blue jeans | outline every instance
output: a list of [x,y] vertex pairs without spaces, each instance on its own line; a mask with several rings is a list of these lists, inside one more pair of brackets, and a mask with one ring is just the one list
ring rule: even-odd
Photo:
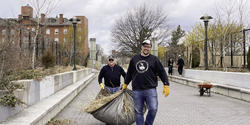
[[112,94],[120,90],[120,87],[113,87],[115,88],[105,86],[109,91],[111,94]]
[[[153,125],[154,120],[158,109],[158,103],[156,87],[152,89],[137,91],[133,91],[133,98],[135,106],[136,120],[136,125]],[[147,113],[145,124],[144,121],[143,109],[145,101],[148,109],[148,115]]]

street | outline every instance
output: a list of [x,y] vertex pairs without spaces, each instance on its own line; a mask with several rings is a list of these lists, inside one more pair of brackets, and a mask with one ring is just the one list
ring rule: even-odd
[[[159,81],[158,92],[159,106],[157,114],[154,125],[249,125],[250,121],[250,103],[212,93],[211,97],[205,96],[200,97],[199,94],[198,89],[174,83],[171,82],[170,89],[170,94],[166,99],[162,93],[162,85]],[[95,97],[100,88],[97,83],[97,79],[95,79],[61,112],[54,118],[60,120],[64,119],[71,120],[73,125],[105,125],[105,124],[97,120],[90,114],[83,112],[82,109],[86,103]]]

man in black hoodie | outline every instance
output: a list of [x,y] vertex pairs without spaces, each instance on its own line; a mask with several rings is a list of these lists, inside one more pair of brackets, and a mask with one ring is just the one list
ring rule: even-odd
[[[121,67],[115,63],[115,61],[113,57],[109,57],[108,61],[108,65],[105,65],[101,70],[98,77],[98,80],[101,88],[104,89],[105,86],[111,93],[115,93],[116,91],[120,90],[120,82],[121,84],[120,79],[121,75],[125,78],[126,74],[122,67]],[[104,78],[104,83],[103,85],[102,78]]]
[[[155,56],[154,56],[148,53],[150,52],[152,46],[149,40],[146,40],[142,42],[141,50],[141,54],[136,55],[131,59],[127,73],[126,77],[125,82],[122,86],[122,90],[126,89],[128,84],[132,81],[133,97],[134,102],[135,106],[136,120],[136,125],[153,125],[154,120],[158,109],[158,104],[157,93],[156,88],[158,84],[157,82],[158,80],[157,76],[159,76],[162,81],[164,85],[163,92],[167,98],[168,94],[169,96],[169,87],[168,89],[169,84],[167,75],[165,70],[159,59]],[[148,113],[145,121],[144,123],[143,109],[145,101],[148,109]]]
[[182,75],[183,71],[184,61],[181,57],[181,55],[179,55],[178,60],[177,62],[179,75]]

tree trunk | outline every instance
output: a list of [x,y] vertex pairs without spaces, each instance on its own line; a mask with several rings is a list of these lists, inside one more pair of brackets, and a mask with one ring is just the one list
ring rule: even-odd
[[41,18],[37,17],[37,22],[38,22],[36,30],[34,39],[33,40],[33,48],[32,61],[32,69],[35,69],[35,62],[36,58],[35,60],[36,55],[35,57],[36,53],[36,42],[40,27],[40,19]]
[[4,77],[3,76],[3,72],[4,68],[3,70],[5,61],[4,58],[4,54],[2,58],[2,60],[3,58],[1,67],[0,78]]
[[223,39],[221,39],[220,52],[220,67],[223,68]]
[[33,43],[33,47],[32,60],[32,69],[35,69],[35,59],[36,55],[35,57],[36,49],[36,44],[37,32],[36,34],[33,41],[35,41]]
[[189,58],[190,62],[189,60],[190,64],[189,62],[189,67],[192,68],[192,59],[193,47],[193,43],[191,46],[190,57]]
[[216,42],[212,41],[212,48],[211,52],[212,58],[212,63],[213,67],[215,67],[215,63],[214,54],[214,43]]

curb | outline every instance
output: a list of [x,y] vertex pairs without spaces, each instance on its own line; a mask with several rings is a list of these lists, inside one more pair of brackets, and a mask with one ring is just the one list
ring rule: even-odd
[[[233,86],[229,85],[213,83],[210,84],[213,84],[213,89],[212,87],[211,92],[222,95],[233,98],[245,101],[250,102],[250,89],[247,89]],[[182,84],[193,87],[198,88],[198,84],[204,82],[201,80],[189,79],[189,78],[174,76],[170,76],[169,74],[169,80],[170,80],[177,83]]]

